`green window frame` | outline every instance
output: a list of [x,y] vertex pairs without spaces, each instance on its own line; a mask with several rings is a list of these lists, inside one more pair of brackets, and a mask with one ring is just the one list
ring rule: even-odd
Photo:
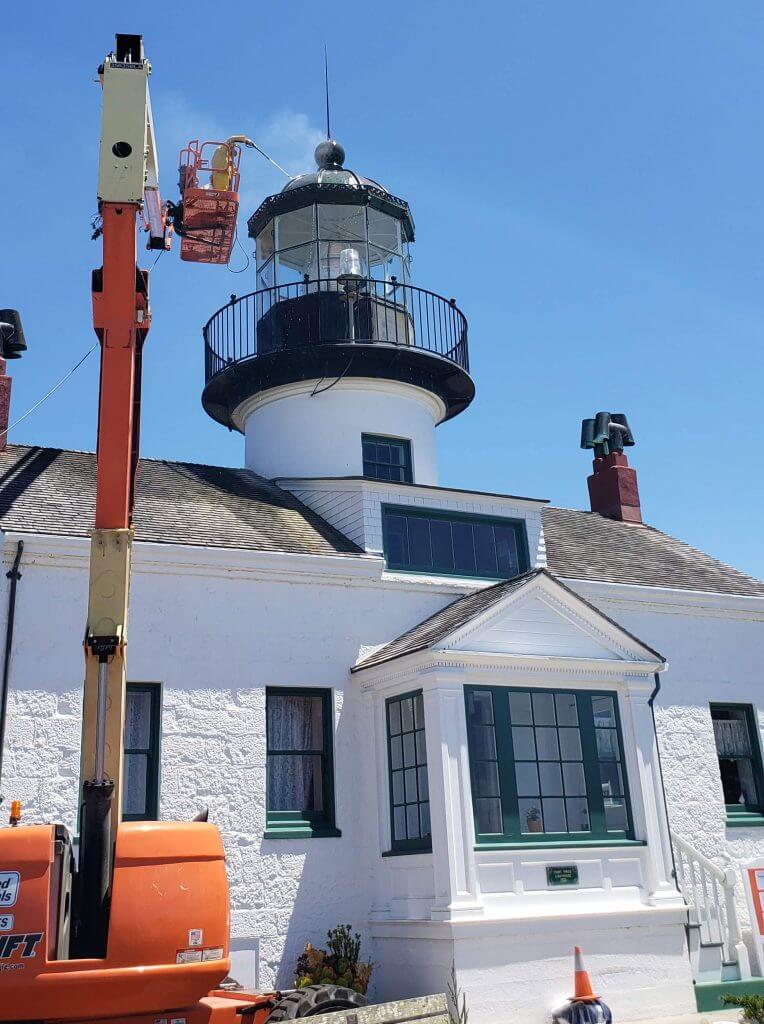
[[428,852],[432,849],[430,811],[423,694],[419,690],[388,698],[385,706],[388,764],[388,784],[389,792],[391,853],[405,853]]
[[718,762],[725,802],[727,825],[731,827],[740,827],[764,824],[764,771],[756,712],[752,705],[743,703],[711,702],[710,707]]
[[156,820],[158,816],[159,796],[161,685],[157,683],[126,683],[125,707],[123,771],[123,821]]
[[494,580],[507,579],[526,571],[529,565],[529,553],[524,519],[499,518],[405,506],[382,504],[383,548],[387,570],[419,574],[453,576]]
[[266,839],[337,837],[342,834],[335,826],[334,764],[333,757],[333,698],[331,689],[295,687],[267,687],[266,692]]
[[363,477],[373,479],[405,483],[413,483],[411,448],[411,442],[407,439],[380,435],[362,434]]
[[468,742],[476,839],[478,846],[548,845],[561,846],[596,845],[633,842],[633,821],[627,781],[618,698],[616,692],[470,685],[465,690]]

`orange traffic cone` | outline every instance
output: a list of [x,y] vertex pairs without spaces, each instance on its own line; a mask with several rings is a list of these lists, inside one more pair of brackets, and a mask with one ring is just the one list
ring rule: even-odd
[[594,993],[588,973],[584,966],[581,947],[576,946],[574,950],[574,994],[571,1000],[592,1002],[598,1000],[600,997]]

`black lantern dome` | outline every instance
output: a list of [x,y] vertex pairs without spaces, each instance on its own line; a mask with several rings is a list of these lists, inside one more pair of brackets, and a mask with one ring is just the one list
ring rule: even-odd
[[217,421],[241,430],[236,410],[257,393],[301,381],[326,381],[347,377],[385,379],[425,389],[441,400],[445,420],[463,410],[475,395],[468,368],[467,322],[453,301],[411,284],[409,246],[414,241],[414,225],[407,202],[389,193],[382,185],[345,167],[345,150],[336,140],[326,140],[315,149],[316,170],[292,178],[280,192],[266,198],[248,221],[249,235],[255,240],[257,291],[226,304],[205,326],[206,384],[203,395],[204,408]]

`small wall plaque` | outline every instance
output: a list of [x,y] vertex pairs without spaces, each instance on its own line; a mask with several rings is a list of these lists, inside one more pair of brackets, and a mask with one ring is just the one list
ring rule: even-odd
[[566,865],[562,866],[550,866],[546,867],[547,883],[550,886],[570,886],[577,885],[579,880],[578,869],[576,865]]

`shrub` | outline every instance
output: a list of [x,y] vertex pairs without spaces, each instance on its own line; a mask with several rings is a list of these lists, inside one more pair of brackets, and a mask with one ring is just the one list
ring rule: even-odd
[[367,991],[373,967],[373,963],[360,960],[361,939],[359,934],[353,935],[350,925],[341,925],[327,932],[327,950],[318,949],[307,943],[304,951],[298,959],[295,972],[296,987],[300,988],[313,984],[337,984],[363,994]]
[[725,1005],[740,1007],[743,1015],[743,1020],[749,1024],[764,1024],[764,996],[758,995],[741,995],[737,996],[729,995],[724,995],[721,1002]]

